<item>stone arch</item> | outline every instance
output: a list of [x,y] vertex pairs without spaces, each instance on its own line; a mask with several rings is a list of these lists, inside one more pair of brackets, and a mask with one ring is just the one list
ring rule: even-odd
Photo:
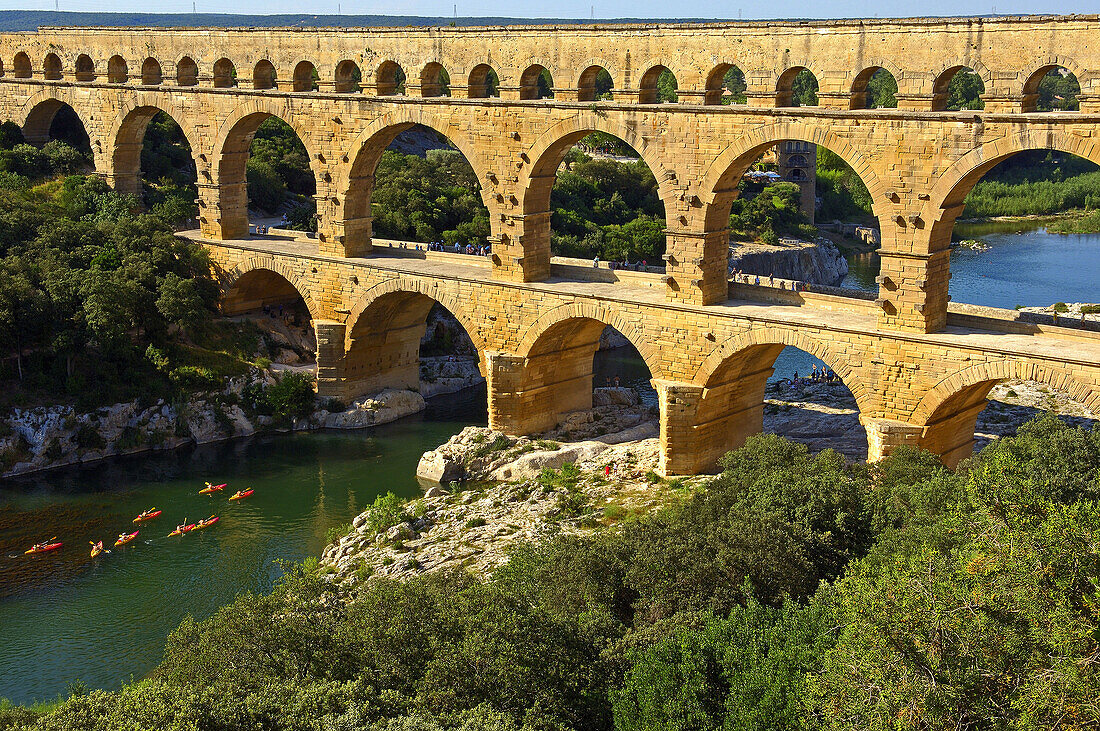
[[57,54],[51,52],[46,55],[43,62],[43,78],[47,80],[61,80],[63,77],[63,69],[61,60]]
[[406,78],[403,68],[396,62],[389,59],[381,63],[376,70],[374,77],[376,92],[377,96],[390,96],[404,92],[400,90]]
[[648,104],[659,103],[657,82],[666,71],[673,76],[674,85],[678,82],[678,76],[663,59],[653,59],[640,66],[646,69],[640,76],[638,84],[639,98],[639,103]]
[[212,167],[217,190],[221,238],[247,237],[248,233],[248,206],[245,171],[252,140],[260,124],[269,117],[278,117],[292,128],[306,149],[315,181],[319,180],[323,172],[317,148],[308,128],[302,125],[297,117],[290,112],[286,100],[264,95],[255,95],[231,113],[221,125],[214,138]]
[[50,140],[50,129],[57,113],[63,107],[69,107],[79,120],[89,138],[95,158],[95,168],[100,171],[102,163],[102,151],[98,146],[98,141],[91,141],[91,128],[87,121],[91,115],[78,110],[77,103],[72,94],[62,90],[66,87],[52,87],[43,89],[28,99],[22,106],[19,113],[24,136],[27,142],[33,144],[43,144]]
[[224,57],[217,60],[213,67],[213,72],[212,83],[215,88],[229,88],[237,85],[236,73],[234,63],[229,59]]
[[358,93],[360,90],[360,84],[362,80],[362,76],[360,68],[354,61],[345,59],[339,62],[335,68],[334,85],[334,91],[338,93]]
[[258,255],[250,257],[229,270],[223,270],[218,278],[221,289],[223,301],[241,281],[245,277],[254,272],[267,272],[277,275],[288,282],[303,300],[311,318],[316,320],[322,312],[315,302],[310,289],[298,276],[294,271],[270,255]]
[[13,63],[13,74],[15,78],[21,78],[25,79],[33,77],[33,70],[29,55],[25,52],[20,51],[14,56]]
[[993,77],[989,69],[979,62],[947,62],[934,72],[932,88],[933,95],[931,111],[944,111],[947,105],[948,97],[948,86],[956,74],[966,69],[970,69],[978,75],[983,85],[983,94],[993,88]]
[[172,103],[170,96],[153,93],[144,93],[127,102],[115,119],[106,138],[110,144],[108,175],[116,192],[141,195],[141,156],[146,128],[157,113],[164,112],[179,125],[191,149],[196,170],[200,169],[198,157],[198,134],[193,123],[183,109]]
[[662,378],[663,372],[660,368],[660,352],[651,334],[645,331],[636,319],[630,317],[607,304],[596,301],[561,305],[545,312],[529,326],[525,328],[526,333],[518,346],[517,354],[526,357],[531,357],[540,340],[553,328],[567,322],[586,320],[600,322],[600,331],[596,333],[597,342],[603,327],[610,326],[619,331],[638,351],[650,372],[653,378]]
[[1075,62],[1067,58],[1058,56],[1059,57],[1049,57],[1032,71],[1024,80],[1020,93],[1022,112],[1036,112],[1039,93],[1039,86],[1044,77],[1052,71],[1059,69],[1065,69],[1078,80],[1079,92],[1084,90],[1083,84],[1088,80],[1088,72],[1083,72],[1085,77],[1083,81],[1080,66]]
[[977,417],[986,406],[988,393],[999,382],[1011,379],[1029,380],[1041,382],[1068,393],[1070,397],[1091,409],[1100,408],[1100,388],[1090,386],[1076,379],[1065,368],[1048,366],[1041,363],[1004,359],[996,362],[979,363],[960,370],[943,379],[927,392],[914,412],[913,421],[923,426],[918,442],[920,446],[938,454],[947,466],[953,467],[973,453]]
[[253,71],[253,88],[259,90],[266,90],[276,88],[276,69],[272,62],[266,59],[262,59],[255,64]]
[[74,67],[76,82],[92,82],[96,79],[95,65],[91,57],[86,54],[80,54],[76,59]]
[[693,380],[697,385],[708,386],[719,373],[724,365],[753,348],[776,346],[775,356],[787,345],[801,350],[820,360],[836,372],[852,392],[861,413],[870,413],[876,409],[874,390],[860,378],[854,367],[825,341],[811,336],[802,331],[772,326],[755,326],[748,331],[731,338],[714,348],[701,364]]
[[124,58],[118,55],[114,55],[108,61],[108,83],[121,84],[127,83],[129,78],[128,65]]
[[775,107],[788,107],[799,106],[794,104],[793,87],[796,78],[805,71],[813,75],[815,81],[818,85],[819,92],[822,73],[809,64],[790,65],[777,75],[775,89]]
[[438,304],[446,308],[458,321],[478,352],[479,368],[484,372],[484,343],[478,323],[470,317],[478,309],[455,295],[448,283],[403,276],[398,276],[373,286],[361,295],[346,319],[344,354],[341,377],[343,381],[342,397],[349,398],[389,388],[414,389],[420,386],[419,368],[421,344],[427,318],[433,306]]
[[145,86],[156,86],[161,84],[163,79],[161,65],[157,59],[150,57],[143,61],[141,69],[141,84]]
[[198,83],[199,72],[197,63],[189,56],[184,56],[176,62],[176,81],[177,85],[183,87],[196,86]]
[[610,70],[610,66],[603,59],[595,58],[589,58],[580,66],[584,69],[577,78],[578,101],[596,101],[599,96],[597,86],[597,80],[601,72],[606,73],[611,80],[611,88],[607,93],[612,93],[614,89],[619,88],[619,84]]
[[[544,98],[554,98],[554,81],[553,72],[543,63],[533,62],[519,76],[519,99],[524,100],[532,100]],[[549,91],[549,96],[540,96],[539,80],[544,71],[550,76]]]
[[422,97],[450,96],[449,85],[445,83],[444,78],[449,79],[449,75],[443,65],[437,61],[430,61],[423,66],[419,78]]
[[[493,210],[493,201],[486,182],[488,175],[487,168],[477,151],[477,146],[467,138],[462,130],[449,124],[444,117],[438,116],[433,109],[415,105],[402,105],[376,120],[356,136],[347,152],[348,163],[340,167],[335,184],[339,197],[344,201],[341,207],[343,219],[341,227],[345,251],[352,255],[369,248],[371,235],[370,220],[370,208],[374,172],[383,153],[397,135],[415,125],[422,125],[442,134],[458,149],[470,164],[479,182],[480,192],[483,202],[489,210]],[[492,228],[498,225],[491,215],[490,221]]]
[[790,120],[754,129],[731,144],[709,165],[699,188],[706,210],[707,231],[727,227],[730,208],[737,195],[737,183],[752,164],[765,150],[784,140],[801,140],[825,147],[840,156],[859,176],[869,191],[872,201],[872,213],[881,220],[889,211],[886,195],[886,187],[859,151],[846,140],[838,137],[832,133],[827,122],[819,123],[810,121]]
[[854,75],[850,91],[849,109],[865,109],[870,108],[870,100],[867,88],[873,76],[880,71],[884,71],[890,75],[897,86],[901,74],[895,65],[890,62],[875,60],[867,63],[866,67]]
[[314,78],[316,74],[316,67],[312,62],[304,60],[296,64],[292,78],[293,82],[292,89],[296,92],[308,92],[317,90],[317,82]]
[[732,70],[736,69],[741,72],[743,80],[744,78],[744,72],[738,65],[732,62],[722,62],[715,65],[713,69],[709,72],[705,80],[704,99],[704,104],[709,105],[718,105],[723,103],[723,97],[725,90],[724,81],[727,74]]
[[[467,98],[480,98],[499,97],[499,76],[489,63],[479,63],[469,72]],[[496,81],[495,86],[491,81],[495,77]]]

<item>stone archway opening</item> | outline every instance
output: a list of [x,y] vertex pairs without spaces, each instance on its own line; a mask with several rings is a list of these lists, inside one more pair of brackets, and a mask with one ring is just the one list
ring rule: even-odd
[[585,69],[581,74],[578,80],[578,101],[610,101],[614,98],[612,94],[614,83],[612,78],[606,67],[594,65]]
[[549,70],[541,65],[535,64],[530,66],[521,74],[519,95],[521,100],[551,99],[555,97],[554,88],[554,81]]
[[27,79],[32,77],[33,73],[32,63],[28,54],[21,51],[14,56],[13,63],[13,74],[15,78]]
[[696,449],[694,465],[682,465],[677,471],[713,472],[723,454],[742,445],[749,436],[762,432],[774,433],[807,445],[813,452],[831,448],[854,462],[867,459],[868,445],[856,398],[830,365],[798,347],[776,342],[749,345],[726,357],[708,376],[693,420]]
[[63,70],[62,63],[58,55],[51,52],[46,55],[43,62],[43,77],[47,80],[61,80],[63,77]]
[[309,61],[301,61],[295,67],[292,77],[292,90],[296,92],[310,92],[318,90],[319,75],[314,64]]
[[82,54],[77,57],[75,64],[75,77],[77,82],[93,82],[96,76],[94,63],[89,55]]
[[384,61],[375,72],[375,87],[377,96],[405,95],[405,88],[406,74],[400,65],[393,61]]
[[947,68],[938,76],[933,85],[932,111],[984,110],[985,105],[981,95],[985,93],[985,85],[980,75],[970,67],[960,65]]
[[253,71],[253,88],[259,90],[268,90],[275,89],[277,80],[276,70],[273,64],[267,59],[262,59],[255,64]]
[[214,63],[213,70],[213,76],[212,80],[214,88],[229,88],[237,86],[237,73],[234,64],[227,58],[221,58]]
[[1080,83],[1075,75],[1063,66],[1049,65],[1036,70],[1025,83],[1023,89],[1022,112],[1073,111],[1080,110],[1078,96],[1081,92]]
[[1090,407],[1080,394],[1028,378],[976,377],[974,381],[943,400],[926,418],[925,427],[920,446],[938,454],[947,466],[953,468],[995,440],[1015,434],[1021,426],[1034,419],[1051,414],[1071,425],[1094,429],[1100,422],[1100,404],[1094,398]]
[[897,98],[898,88],[896,79],[891,72],[882,67],[869,67],[858,74],[854,80],[852,86],[850,100],[850,109],[868,109],[897,108]]
[[817,78],[808,68],[797,66],[788,69],[781,74],[777,82],[776,91],[776,107],[818,106],[817,94],[819,87]]
[[240,119],[227,136],[221,153],[219,173],[223,228],[229,228],[236,237],[251,234],[266,234],[273,228],[289,228],[305,231],[316,231],[316,182],[305,145],[292,127],[280,118],[265,112],[256,112]]
[[159,86],[163,80],[161,65],[157,59],[150,57],[143,61],[141,69],[141,84],[144,86]]
[[596,440],[617,440],[629,430],[630,440],[656,437],[659,431],[657,396],[652,384],[653,374],[633,342],[613,326],[599,319],[579,316],[565,319],[550,326],[537,337],[526,354],[521,389],[525,396],[524,410],[527,415],[524,431],[528,433],[545,433],[548,438],[567,441]]
[[421,96],[428,97],[451,96],[449,74],[441,63],[433,62],[425,65],[420,74],[420,84]]
[[34,106],[23,125],[23,134],[26,141],[37,146],[43,146],[47,143],[56,141],[75,149],[77,156],[84,159],[78,164],[74,159],[75,167],[91,166],[92,154],[89,136],[82,120],[72,106],[57,99],[47,99]]
[[464,324],[473,313],[463,313],[466,319],[460,319],[445,306],[428,295],[413,291],[400,290],[381,295],[362,309],[350,324],[342,372],[341,398],[349,401],[391,390],[415,392],[425,399],[462,392],[468,389],[482,389],[468,394],[485,405],[482,356]]
[[468,98],[492,98],[500,96],[499,87],[499,77],[495,70],[487,64],[479,64],[469,73],[467,94]]
[[715,105],[744,104],[748,101],[746,95],[747,85],[743,71],[736,65],[726,63],[717,65],[707,76],[705,96],[705,105]]
[[671,70],[661,64],[649,69],[643,74],[639,83],[639,103],[647,104],[674,103],[678,101],[676,77]]
[[306,302],[299,290],[283,275],[271,269],[257,268],[243,273],[225,290],[221,302],[221,312],[238,325],[255,326],[255,332],[247,327],[240,332],[247,333],[252,332],[257,335],[257,357],[267,357],[277,370],[299,370],[315,375],[317,345],[310,312]]
[[619,137],[604,132],[584,130],[563,137],[534,163],[531,188],[524,197],[526,213],[548,210],[549,246],[553,255],[566,258],[560,263],[572,266],[571,276],[606,281],[616,281],[616,272],[639,271],[652,273],[663,272],[665,247],[665,209],[654,173],[636,150]]
[[128,64],[120,55],[114,55],[108,61],[108,82],[114,84],[123,84],[127,83],[129,79]]
[[417,249],[481,257],[480,261],[471,257],[471,263],[485,263],[491,253],[489,214],[482,197],[482,184],[470,161],[444,134],[424,125],[405,123],[389,126],[368,140],[353,163],[344,211],[345,247],[350,251],[360,251],[373,240],[377,243],[385,242],[390,249]]
[[198,85],[198,79],[199,73],[197,64],[190,56],[184,56],[177,62],[176,67],[177,76],[176,79],[177,85],[185,87],[194,86]]
[[[194,202],[197,196],[197,172],[190,143],[179,124],[168,114],[154,107],[136,109],[123,124],[115,154],[116,191],[140,194],[144,205],[152,212],[181,229],[193,228],[197,219],[197,209]],[[140,181],[127,181],[127,174],[139,176]],[[134,160],[136,150],[138,161]]]
[[343,60],[336,67],[335,72],[334,91],[337,93],[357,93],[361,91],[362,73],[360,68],[354,61],[348,60]]

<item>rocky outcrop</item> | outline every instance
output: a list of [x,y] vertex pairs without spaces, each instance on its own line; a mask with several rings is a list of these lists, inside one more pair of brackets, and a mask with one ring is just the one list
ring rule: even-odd
[[485,379],[479,369],[478,356],[451,355],[447,356],[424,357],[420,359],[419,375],[420,393],[424,398],[431,398],[435,396],[454,393],[484,383]]
[[422,411],[425,407],[425,401],[422,394],[411,391],[390,389],[373,396],[355,400],[345,411],[332,412],[322,409],[314,413],[302,428],[358,429],[388,423]]
[[833,242],[823,237],[812,243],[787,239],[775,246],[756,242],[750,243],[739,242],[731,247],[730,264],[731,271],[809,283],[832,286],[838,285],[848,272],[847,261]]

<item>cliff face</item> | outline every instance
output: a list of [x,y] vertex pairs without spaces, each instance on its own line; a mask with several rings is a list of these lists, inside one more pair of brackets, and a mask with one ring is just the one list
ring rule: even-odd
[[730,262],[732,268],[743,273],[774,277],[822,285],[836,286],[848,272],[848,263],[834,243],[824,239],[820,239],[815,243],[787,241],[775,246],[758,243],[737,243],[732,248]]

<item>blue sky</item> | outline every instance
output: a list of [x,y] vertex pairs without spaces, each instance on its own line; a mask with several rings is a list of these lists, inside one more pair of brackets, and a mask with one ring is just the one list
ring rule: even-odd
[[[314,0],[305,4],[299,0],[239,0],[228,4],[220,0],[194,0],[196,9],[202,12],[265,13],[343,13],[451,16],[456,2],[459,16],[559,17],[588,18],[593,10],[596,18],[627,17],[711,17],[736,19],[740,14],[744,19],[794,17],[865,17],[959,15],[1043,13],[1087,13],[1100,11],[1098,4],[1072,0],[1054,2],[1047,0],[927,0],[917,4],[904,0],[880,0],[873,2],[854,0],[823,0],[814,4],[801,0],[787,0],[674,3],[667,0],[559,0],[555,3],[508,0]],[[57,0],[57,9],[74,11],[191,12],[192,0]],[[0,9],[54,10],[55,0],[0,0]]]

